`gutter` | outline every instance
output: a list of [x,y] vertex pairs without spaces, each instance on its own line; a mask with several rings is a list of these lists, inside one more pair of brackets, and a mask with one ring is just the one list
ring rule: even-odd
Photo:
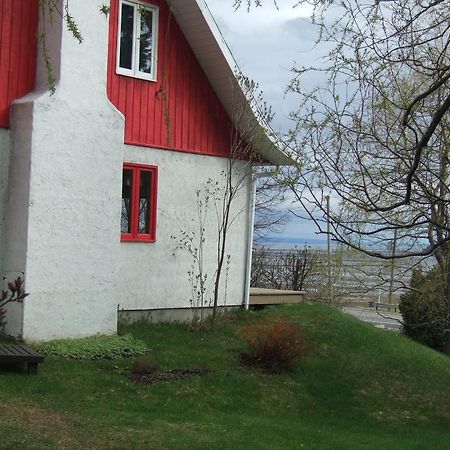
[[256,196],[256,185],[257,179],[270,176],[269,174],[255,171],[255,166],[252,166],[251,182],[250,183],[248,219],[247,239],[246,264],[244,294],[243,305],[245,310],[249,310],[250,300],[251,269],[252,265],[252,256],[254,233],[255,208]]

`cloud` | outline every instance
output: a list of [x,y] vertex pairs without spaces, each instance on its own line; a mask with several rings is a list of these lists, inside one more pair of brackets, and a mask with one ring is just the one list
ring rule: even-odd
[[207,0],[207,3],[215,16],[219,16],[229,23],[239,22],[243,28],[247,29],[252,28],[255,24],[264,25],[269,25],[294,18],[303,17],[310,17],[312,13],[312,9],[309,5],[304,5],[297,7],[293,7],[294,1],[290,2],[285,0],[278,2],[278,9],[269,1],[262,7],[253,7],[249,13],[244,6],[235,11],[232,5],[232,0]]
[[[317,63],[320,52],[315,51],[315,41],[317,37],[317,29],[310,20],[311,9],[302,7],[293,8],[291,2],[287,2],[277,10],[270,1],[261,8],[253,8],[249,14],[244,7],[234,12],[231,1],[215,0],[208,0],[208,4],[242,72],[247,76],[258,82],[266,100],[272,107],[276,115],[272,125],[275,130],[286,131],[293,126],[289,118],[289,113],[298,109],[299,98],[294,94],[286,94],[287,88],[294,75],[291,69],[296,65],[307,66]],[[305,84],[312,88],[317,84],[317,76],[305,76]]]
[[[311,9],[290,7],[293,2],[285,2],[278,12],[269,1],[263,7],[254,9],[248,14],[244,7],[234,13],[231,0],[206,0],[229,46],[243,73],[259,83],[267,102],[273,107],[276,117],[272,125],[275,130],[286,131],[293,126],[289,118],[289,112],[298,110],[299,98],[295,93],[286,93],[286,89],[294,75],[291,70],[294,65],[305,66],[317,65],[321,56],[326,50],[322,47],[316,47],[317,29],[310,20]],[[297,238],[312,239],[323,238],[316,235],[317,229],[313,221],[298,218],[293,215],[283,230],[283,235]],[[303,78],[306,89],[311,89],[324,82],[324,78],[315,74],[308,74]],[[293,205],[291,197],[280,207],[289,208],[299,208],[298,203]],[[306,212],[297,209],[297,213],[306,218]]]

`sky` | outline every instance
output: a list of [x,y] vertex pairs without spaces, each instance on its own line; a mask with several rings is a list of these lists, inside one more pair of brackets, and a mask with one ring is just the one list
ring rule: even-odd
[[311,53],[314,46],[314,38],[315,34],[313,26],[308,19],[312,9],[303,7],[293,8],[291,0],[281,0],[278,11],[271,1],[266,1],[263,7],[253,8],[249,13],[244,6],[235,12],[232,5],[233,0],[206,0],[206,1],[242,72],[259,83],[265,98],[272,106],[276,114],[273,125],[274,128],[288,129],[290,124],[287,116],[291,110],[296,109],[296,98],[292,95],[285,95],[286,88],[292,78],[291,69],[296,62],[300,64],[311,63],[314,58]]
[[[232,8],[233,0],[206,0],[209,7],[241,71],[259,84],[265,99],[272,107],[275,114],[272,126],[276,131],[287,131],[291,125],[288,112],[298,109],[298,98],[293,94],[286,94],[286,89],[293,75],[291,69],[295,64],[308,66],[318,62],[319,56],[314,44],[316,32],[310,20],[311,9],[307,7],[293,8],[290,0],[278,1],[278,11],[270,0],[266,1],[262,7],[254,8],[249,12],[243,7],[236,11]],[[312,221],[301,221],[293,217],[282,230],[282,236],[300,241],[325,240],[325,237],[316,235],[316,228]],[[304,83],[314,87],[317,82],[312,79],[306,79]],[[290,205],[288,200],[286,207],[296,208],[296,204]]]

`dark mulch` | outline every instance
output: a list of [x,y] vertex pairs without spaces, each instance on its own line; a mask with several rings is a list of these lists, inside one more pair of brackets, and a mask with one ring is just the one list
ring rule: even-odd
[[269,360],[265,360],[261,359],[250,353],[239,353],[239,361],[240,365],[244,367],[256,369],[268,374],[278,374],[282,372],[293,372],[295,367],[292,361],[287,362],[285,361]]
[[137,383],[141,383],[147,385],[152,384],[163,381],[169,381],[174,380],[178,381],[191,378],[197,376],[202,376],[211,373],[211,369],[174,369],[166,371],[157,371],[152,373],[146,374],[141,374],[129,372],[126,372],[126,377],[133,382]]

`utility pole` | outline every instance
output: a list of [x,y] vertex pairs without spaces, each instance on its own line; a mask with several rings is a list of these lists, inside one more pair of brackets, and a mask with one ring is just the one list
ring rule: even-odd
[[392,255],[390,271],[389,293],[389,297],[388,301],[391,305],[392,303],[393,291],[394,278],[395,270],[395,259],[394,257],[396,253],[397,230],[398,229],[395,229],[394,234],[392,249]]
[[325,196],[326,200],[327,220],[327,249],[328,271],[328,292],[329,302],[331,303],[333,299],[332,284],[331,260],[331,233],[330,210],[330,195]]

